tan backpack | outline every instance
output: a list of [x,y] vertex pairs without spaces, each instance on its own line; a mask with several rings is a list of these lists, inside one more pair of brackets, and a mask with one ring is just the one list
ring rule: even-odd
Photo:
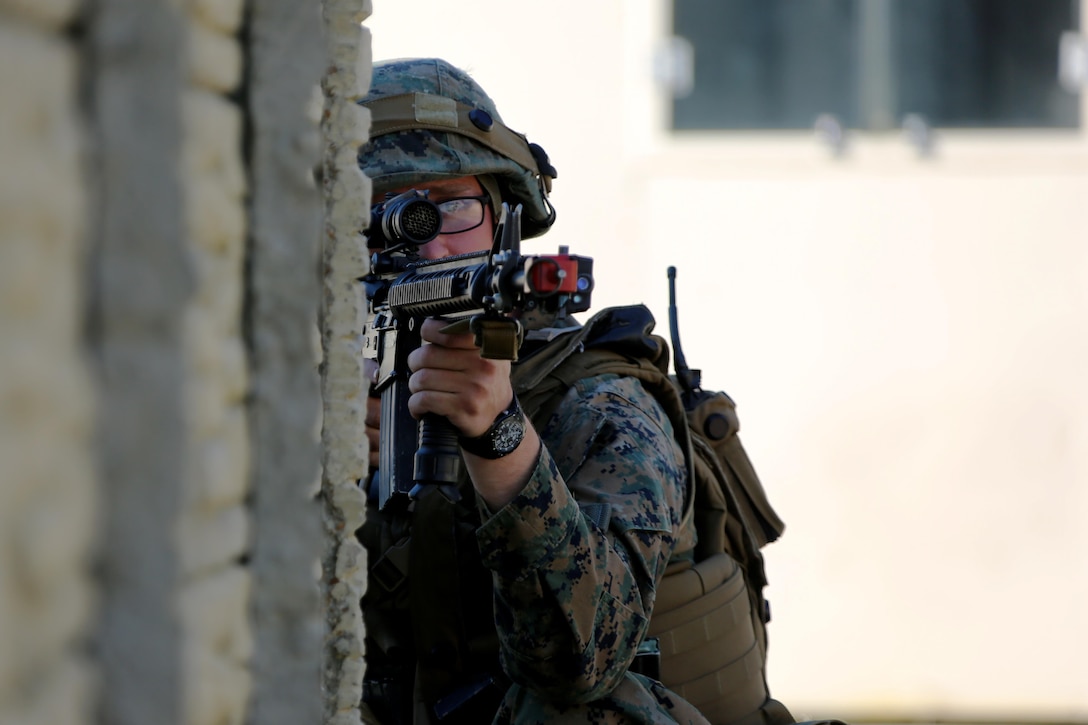
[[693,563],[671,564],[660,584],[644,651],[659,654],[659,669],[645,671],[693,704],[715,725],[774,725],[795,722],[785,706],[770,698],[765,678],[767,603],[762,595],[766,580],[760,547],[780,536],[785,526],[774,511],[737,434],[739,426],[734,403],[725,393],[702,391],[678,355],[677,361],[688,380],[668,376],[669,348],[664,339],[651,333],[655,322],[647,307],[640,306],[609,308],[591,318],[587,324],[520,362],[514,369],[515,391],[536,426],[544,427],[568,388],[579,379],[609,373],[637,377],[663,407],[673,424],[678,442],[686,453],[689,478],[694,484],[684,517],[691,517],[698,537]]

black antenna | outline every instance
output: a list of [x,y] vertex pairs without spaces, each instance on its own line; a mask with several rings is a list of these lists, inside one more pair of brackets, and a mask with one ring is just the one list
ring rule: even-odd
[[674,354],[673,363],[677,379],[686,396],[690,396],[699,390],[701,386],[701,370],[691,370],[687,365],[680,342],[678,324],[678,315],[676,303],[676,267],[670,265],[667,270],[669,282],[669,319],[671,339]]

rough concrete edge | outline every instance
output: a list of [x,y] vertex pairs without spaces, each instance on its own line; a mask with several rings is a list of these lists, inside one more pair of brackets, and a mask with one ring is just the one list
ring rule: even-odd
[[323,182],[325,196],[323,322],[322,330],[324,415],[322,432],[323,464],[322,494],[325,501],[326,547],[323,557],[323,588],[327,633],[323,672],[326,723],[359,723],[363,672],[363,627],[360,602],[365,586],[365,553],[353,534],[363,523],[365,501],[358,483],[367,472],[367,444],[364,427],[367,386],[362,372],[361,345],[363,313],[357,279],[367,271],[368,260],[359,232],[365,224],[369,208],[370,184],[357,165],[357,153],[369,129],[369,115],[356,103],[369,85],[371,50],[369,32],[360,24],[372,12],[368,0],[323,0],[327,55],[323,79],[324,105],[321,125],[324,145]]
[[[0,1],[0,34],[6,60],[22,57],[21,76],[0,72],[0,97],[19,100],[20,111],[32,109],[40,126],[29,133],[8,110],[0,112],[0,156],[6,160],[0,176],[0,196],[19,186],[17,209],[2,205],[12,216],[0,219],[0,254],[22,284],[35,288],[31,299],[8,296],[0,306],[0,400],[0,429],[4,427],[0,471],[4,491],[0,498],[0,599],[0,722],[35,725],[91,723],[100,692],[99,670],[87,644],[95,635],[99,593],[92,569],[97,550],[102,493],[93,446],[98,402],[83,329],[88,282],[90,203],[86,163],[88,113],[79,96],[85,35],[63,30],[77,19],[77,7],[53,6],[48,23],[20,11],[21,4]],[[48,277],[34,273],[43,261],[48,265]],[[13,395],[24,402],[9,407]],[[6,153],[20,147],[13,159]],[[23,206],[29,195],[35,203]]]

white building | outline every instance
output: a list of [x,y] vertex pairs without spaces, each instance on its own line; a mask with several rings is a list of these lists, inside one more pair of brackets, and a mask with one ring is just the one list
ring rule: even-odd
[[403,0],[373,4],[374,58],[438,55],[471,71],[495,98],[507,124],[544,146],[559,172],[553,197],[559,216],[553,231],[534,245],[563,244],[595,258],[595,306],[645,300],[667,330],[666,266],[678,266],[680,318],[687,362],[738,401],[743,439],[788,529],[767,551],[772,607],[770,673],[773,692],[800,714],[916,719],[945,717],[1064,721],[1088,718],[1088,623],[1088,335],[1088,145],[1083,0],[761,2],[742,0],[607,0],[541,4],[490,0]]

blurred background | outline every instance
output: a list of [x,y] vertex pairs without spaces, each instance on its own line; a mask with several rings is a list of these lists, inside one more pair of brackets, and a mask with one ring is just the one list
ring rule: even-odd
[[529,248],[546,252],[560,244],[595,258],[595,307],[645,301],[667,331],[667,266],[678,267],[679,319],[687,362],[738,402],[743,439],[788,530],[768,550],[772,691],[799,715],[892,720],[1088,721],[1088,326],[1088,60],[1081,0],[560,0],[546,5],[491,0],[374,2],[371,28],[374,59],[436,54],[472,72],[495,99],[506,123],[546,148],[559,173],[552,195],[559,217],[552,231]]

